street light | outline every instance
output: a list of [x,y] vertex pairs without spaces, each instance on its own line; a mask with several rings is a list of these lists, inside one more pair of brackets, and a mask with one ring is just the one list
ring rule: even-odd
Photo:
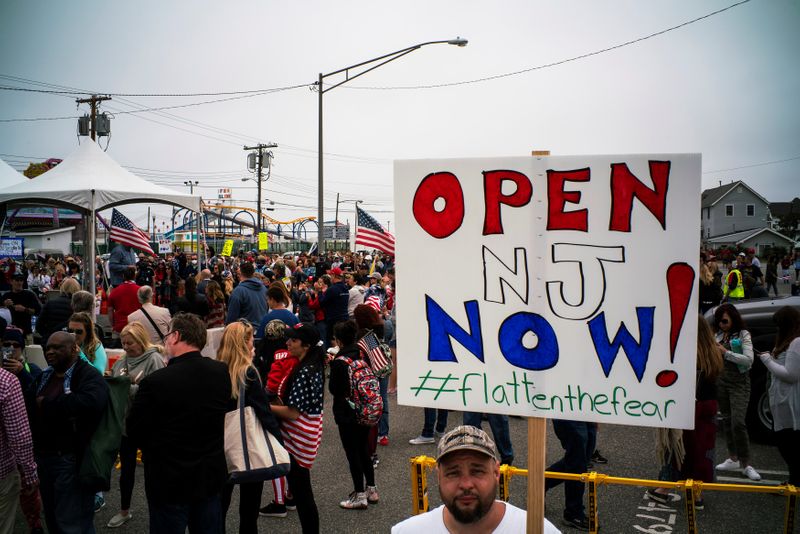
[[[447,44],[462,47],[466,46],[468,41],[459,37],[455,39],[425,42],[346,67],[326,74],[320,73],[317,84],[318,98],[318,250],[320,255],[325,254],[324,232],[323,187],[324,183],[323,172],[323,95],[327,92],[386,64],[402,57],[424,46],[436,44]],[[323,89],[323,79],[345,72],[346,79],[342,81]],[[377,62],[378,63],[351,76],[349,70],[364,67]]]
[[[190,188],[190,194],[193,195],[193,188],[199,184],[198,180],[193,181],[189,180],[182,183]],[[190,225],[190,253],[194,248],[194,239],[193,230]],[[197,238],[198,242],[197,249],[199,255],[199,222],[197,218],[197,214],[195,214],[195,220],[198,232]]]

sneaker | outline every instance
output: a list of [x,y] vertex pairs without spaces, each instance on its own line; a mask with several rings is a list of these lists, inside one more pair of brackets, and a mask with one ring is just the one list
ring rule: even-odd
[[435,439],[433,436],[427,437],[421,435],[408,441],[411,445],[431,444],[435,444]]
[[564,525],[569,526],[578,530],[583,531],[589,531],[589,523],[588,518],[584,517],[576,518],[568,518],[565,516],[562,521]]
[[717,465],[716,468],[718,470],[728,471],[732,471],[741,469],[740,462],[733,460],[729,458],[722,463]]
[[380,460],[377,454],[374,454],[371,459],[373,467],[373,469],[376,469],[378,466],[380,462]]
[[368,505],[367,497],[365,492],[357,492],[353,491],[350,495],[348,499],[339,503],[340,507],[346,509],[366,509]]
[[761,480],[761,476],[752,466],[748,465],[747,467],[742,470],[742,474],[748,478],[753,481],[757,481]]
[[383,446],[388,446],[389,444],[389,440],[388,436],[380,436],[377,441],[378,445]]
[[284,500],[284,503],[287,510],[291,511],[295,511],[297,508],[294,498],[286,496]]
[[661,504],[666,504],[670,503],[671,499],[670,498],[670,494],[666,493],[662,493],[658,492],[651,488],[647,490],[647,495],[648,499]]
[[101,495],[95,495],[94,504],[94,513],[96,513],[104,507],[105,507],[106,503],[104,497]]
[[117,528],[121,526],[127,522],[132,518],[132,514],[130,512],[126,515],[122,515],[121,513],[118,513],[112,517],[110,521],[106,524],[108,528]]
[[262,507],[259,511],[259,516],[273,517],[277,517],[282,518],[287,516],[287,506],[284,504],[279,504],[273,501],[269,505]]
[[446,432],[446,430],[440,431],[436,430],[434,433],[434,439],[438,439],[437,440],[443,436]]
[[608,460],[600,454],[599,450],[596,449],[592,455],[590,460],[595,464],[607,464]]
[[366,486],[366,496],[368,504],[377,504],[379,501],[379,495],[376,486]]

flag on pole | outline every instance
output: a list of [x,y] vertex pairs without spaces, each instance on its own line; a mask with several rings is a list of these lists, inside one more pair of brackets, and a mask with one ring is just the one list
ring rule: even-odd
[[137,248],[145,252],[152,254],[152,248],[149,242],[149,236],[144,232],[140,230],[126,217],[117,210],[113,208],[111,223],[111,229],[109,238],[120,243]]
[[360,244],[368,247],[380,250],[389,254],[394,254],[395,240],[394,236],[390,233],[384,230],[382,226],[370,215],[365,211],[356,206],[357,214],[357,230],[356,245]]

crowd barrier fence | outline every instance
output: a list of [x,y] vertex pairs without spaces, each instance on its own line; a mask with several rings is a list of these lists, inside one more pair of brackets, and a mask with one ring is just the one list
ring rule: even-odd
[[[707,483],[690,479],[676,482],[618,477],[595,472],[577,474],[546,471],[545,478],[578,481],[588,485],[588,515],[591,533],[596,534],[600,527],[599,523],[597,491],[598,486],[606,484],[675,489],[683,493],[689,534],[697,534],[695,502],[704,491],[713,491],[761,493],[782,495],[786,497],[786,506],[784,516],[784,534],[790,534],[794,531],[796,520],[797,499],[800,489],[790,484],[775,486],[767,486],[740,484]],[[427,470],[436,467],[436,459],[422,455],[411,458],[412,510],[414,515],[427,512],[429,507],[427,489]],[[510,497],[510,481],[513,476],[528,476],[528,470],[502,464],[500,471],[499,498],[504,501],[508,501]]]

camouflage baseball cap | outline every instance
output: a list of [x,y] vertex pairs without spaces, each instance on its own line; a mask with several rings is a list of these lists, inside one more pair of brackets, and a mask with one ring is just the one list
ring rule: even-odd
[[271,340],[278,340],[284,338],[287,326],[284,322],[278,319],[273,319],[267,323],[265,330],[265,337]]
[[441,437],[437,447],[437,463],[446,455],[452,452],[463,450],[471,450],[485,454],[497,460],[499,456],[494,442],[484,431],[476,427],[467,425],[457,427]]

